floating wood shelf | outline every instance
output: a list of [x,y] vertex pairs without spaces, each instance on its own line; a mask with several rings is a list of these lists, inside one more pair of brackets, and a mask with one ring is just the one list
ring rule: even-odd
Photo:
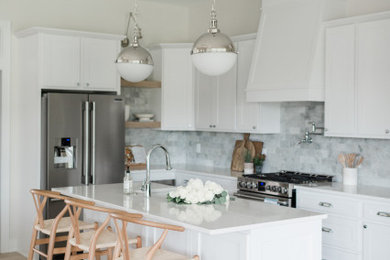
[[127,122],[126,123],[126,128],[161,128],[161,122],[143,122],[133,121],[129,121]]
[[147,80],[139,82],[135,82],[137,83],[127,81],[122,78],[121,79],[121,86],[124,87],[130,87],[147,88],[161,88],[161,81],[155,81]]

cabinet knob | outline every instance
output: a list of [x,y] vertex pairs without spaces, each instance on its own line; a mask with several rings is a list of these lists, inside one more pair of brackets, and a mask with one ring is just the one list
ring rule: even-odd
[[213,125],[213,128],[216,128],[216,125]]
[[210,124],[209,127],[210,128],[214,127]]
[[363,228],[366,229],[367,229],[367,225],[363,225]]
[[90,83],[86,83],[86,86],[90,86]]
[[80,82],[75,83],[78,85],[76,86],[80,86]]
[[255,130],[256,128],[256,126],[253,126],[252,129]]
[[390,130],[389,129],[385,129],[385,134],[389,134],[390,132]]
[[324,128],[324,131],[327,132],[329,131],[328,128]]

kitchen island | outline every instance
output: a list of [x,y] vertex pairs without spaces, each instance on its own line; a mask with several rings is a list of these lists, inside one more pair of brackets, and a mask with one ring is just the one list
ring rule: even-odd
[[[152,183],[152,196],[147,199],[141,191],[131,195],[125,195],[122,191],[122,184],[113,184],[55,188],[64,195],[76,198],[94,201],[97,205],[124,210],[133,213],[142,213],[147,220],[163,222],[182,226],[186,228],[185,232],[169,232],[163,247],[188,255],[199,255],[202,260],[214,260],[218,259],[229,260],[286,260],[321,260],[321,229],[322,221],[326,215],[249,200],[236,198],[225,205],[177,205],[166,200],[166,193],[173,188],[160,184]],[[149,245],[158,239],[161,231],[153,228],[146,228],[139,226],[129,226],[129,234],[142,236],[144,245]],[[86,220],[102,221],[106,217],[95,212],[85,211],[84,216]]]

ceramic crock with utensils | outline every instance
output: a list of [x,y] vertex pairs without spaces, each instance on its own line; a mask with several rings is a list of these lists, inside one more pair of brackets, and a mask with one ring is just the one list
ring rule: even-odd
[[358,154],[354,153],[346,154],[342,153],[338,155],[338,160],[343,167],[343,184],[345,185],[352,186],[356,186],[358,182],[357,179],[358,168],[362,163],[364,159],[364,157]]

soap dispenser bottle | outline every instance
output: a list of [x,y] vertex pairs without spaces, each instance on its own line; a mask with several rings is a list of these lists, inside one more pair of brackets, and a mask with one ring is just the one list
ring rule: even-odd
[[123,190],[124,194],[131,194],[133,191],[133,180],[130,173],[130,168],[128,167],[125,172],[125,174],[123,184]]

